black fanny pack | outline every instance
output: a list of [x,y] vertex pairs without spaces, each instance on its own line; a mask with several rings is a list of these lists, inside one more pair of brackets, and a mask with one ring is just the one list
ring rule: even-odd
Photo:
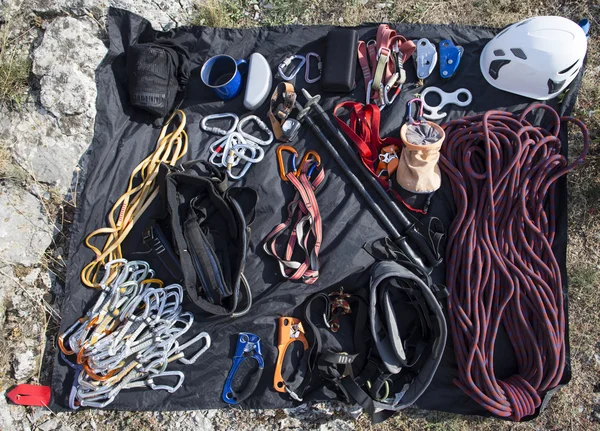
[[[250,238],[250,224],[254,216],[254,210],[257,200],[257,193],[251,188],[234,188],[227,191],[227,176],[206,161],[192,161],[184,164],[179,168],[168,173],[165,178],[163,193],[167,205],[169,225],[173,239],[175,251],[179,257],[184,286],[190,299],[202,310],[215,315],[229,315],[238,316],[247,312],[251,304],[251,293],[243,275],[247,249]],[[246,305],[243,311],[239,311],[241,286],[245,288]]]

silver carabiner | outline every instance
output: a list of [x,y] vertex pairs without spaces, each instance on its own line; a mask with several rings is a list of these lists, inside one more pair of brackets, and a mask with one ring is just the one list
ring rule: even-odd
[[[237,126],[237,132],[244,138],[257,144],[262,145],[268,145],[272,143],[274,139],[273,134],[270,129],[258,116],[254,115],[249,115],[240,119],[240,120]],[[244,125],[250,121],[254,121],[258,127],[262,130],[268,135],[267,139],[263,140],[250,134],[243,131]]]
[[[284,61],[279,64],[278,69],[279,74],[283,80],[288,81],[292,81],[299,72],[304,65],[306,61],[305,57],[301,55],[289,55]],[[288,75],[284,72],[287,68],[294,60],[301,60]]]
[[[201,129],[207,132],[220,135],[225,136],[236,130],[236,128],[239,122],[239,118],[236,114],[232,113],[221,113],[217,114],[212,114],[204,117],[200,124]],[[206,123],[212,120],[221,119],[223,118],[232,118],[233,122],[232,126],[227,130],[216,127],[209,127]]]
[[[321,79],[322,69],[322,64],[321,57],[317,54],[313,52],[306,53],[305,81],[307,83],[315,83]],[[310,78],[310,58],[314,56],[317,60],[317,66],[319,73],[316,78]]]
[[[174,392],[181,387],[185,378],[184,374],[179,371],[166,371],[154,374],[146,379],[147,385],[153,390],[165,390],[170,393]],[[158,385],[154,383],[154,378],[160,377],[164,377],[167,376],[175,376],[179,378],[177,383],[173,386],[163,385]]]
[[183,352],[187,348],[203,339],[205,340],[205,345],[199,350],[189,359],[185,358],[185,355],[178,360],[184,364],[189,365],[194,364],[197,359],[210,348],[211,344],[211,339],[208,333],[202,332],[195,337],[190,340],[186,343],[178,347],[175,352],[178,354]]

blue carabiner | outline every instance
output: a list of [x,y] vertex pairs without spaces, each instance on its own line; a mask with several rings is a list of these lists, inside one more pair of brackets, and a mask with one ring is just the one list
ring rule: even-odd
[[[264,369],[264,361],[262,355],[262,351],[259,337],[255,334],[244,332],[238,333],[238,339],[232,365],[225,383],[222,394],[222,398],[225,403],[233,405],[243,401],[252,395],[258,385],[261,376]],[[233,390],[232,385],[233,380],[242,362],[249,358],[256,360],[258,364],[258,368],[253,375],[246,386],[241,392],[237,393]]]

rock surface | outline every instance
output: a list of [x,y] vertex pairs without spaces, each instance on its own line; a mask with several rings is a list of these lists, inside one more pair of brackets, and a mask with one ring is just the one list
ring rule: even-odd
[[28,266],[39,262],[42,252],[51,244],[53,232],[48,220],[44,213],[40,201],[28,192],[16,186],[9,185],[0,188],[0,256],[5,263],[18,264]]

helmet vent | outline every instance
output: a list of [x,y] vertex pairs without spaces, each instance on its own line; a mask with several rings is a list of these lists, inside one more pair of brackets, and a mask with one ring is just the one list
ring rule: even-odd
[[558,82],[556,82],[551,79],[549,79],[547,83],[548,85],[548,94],[551,94],[559,92],[562,88],[566,81],[565,80]]
[[572,69],[572,68],[576,66],[576,65],[579,61],[580,60],[576,60],[573,64],[563,70],[557,73],[559,74],[563,74],[567,72]]
[[501,60],[495,60],[490,63],[489,72],[488,72],[490,76],[494,79],[498,79],[499,72],[501,68],[505,65],[510,63],[512,61],[510,60],[503,59]]
[[516,57],[521,59],[526,60],[527,58],[526,54],[524,53],[522,49],[518,48],[511,48],[510,50]]
[[501,49],[496,49],[498,50],[494,50],[494,52],[493,52],[495,56],[505,56],[505,52]]

